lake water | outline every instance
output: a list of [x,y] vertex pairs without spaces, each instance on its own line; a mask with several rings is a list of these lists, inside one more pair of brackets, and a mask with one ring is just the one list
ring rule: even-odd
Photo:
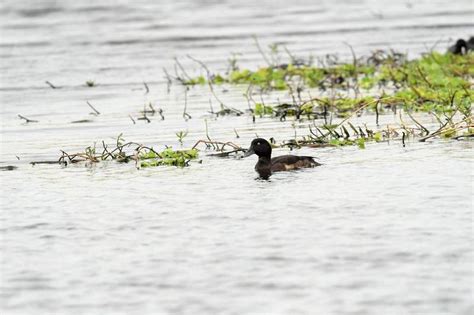
[[[246,148],[255,135],[280,141],[307,134],[309,121],[298,122],[259,118],[254,125],[249,115],[216,118],[209,114],[209,91],[205,86],[192,88],[187,94],[189,121],[183,119],[184,89],[174,84],[168,94],[163,68],[173,73],[174,57],[178,57],[190,74],[203,74],[199,66],[185,56],[189,55],[205,62],[214,71],[225,71],[230,53],[236,53],[241,66],[251,68],[265,64],[251,36],[256,34],[263,48],[274,42],[285,44],[293,54],[304,57],[337,53],[342,59],[351,57],[348,42],[359,56],[380,48],[407,51],[412,58],[433,47],[442,51],[455,39],[472,35],[474,9],[471,1],[291,1],[136,1],[97,2],[91,1],[4,1],[0,4],[1,132],[0,166],[15,165],[17,170],[0,172],[1,186],[0,230],[1,234],[0,309],[2,314],[469,314],[473,311],[473,142],[436,139],[425,143],[410,141],[404,148],[399,141],[367,145],[365,150],[354,147],[293,150],[295,154],[316,156],[323,166],[313,169],[275,174],[269,181],[257,180],[253,167],[257,158],[212,158],[201,152],[202,164],[193,163],[187,168],[154,168],[137,170],[133,164],[101,163],[94,166],[29,165],[30,161],[58,159],[61,149],[75,153],[102,139],[111,144],[121,132],[125,138],[161,149],[166,145],[180,148],[175,132],[188,130],[183,147],[191,147],[197,140],[205,138],[206,119],[211,139],[235,142]],[[246,110],[245,87],[219,87],[216,92],[226,105]],[[153,115],[149,124],[139,120],[134,125],[128,115],[136,119],[147,101],[164,110],[165,121]],[[400,123],[398,116],[381,116],[381,125]],[[369,115],[358,119],[374,128],[375,118]],[[102,114],[93,117],[86,101],[90,101]],[[17,113],[40,122],[25,125]],[[284,92],[265,96],[281,100],[289,97]],[[436,126],[430,117],[419,115],[426,124]],[[98,85],[90,89],[84,84],[91,79]],[[71,124],[80,119],[92,119],[91,123]],[[288,154],[288,149],[276,149],[275,155]],[[44,81],[49,81],[60,88],[52,90]],[[143,82],[150,87],[146,95]]]

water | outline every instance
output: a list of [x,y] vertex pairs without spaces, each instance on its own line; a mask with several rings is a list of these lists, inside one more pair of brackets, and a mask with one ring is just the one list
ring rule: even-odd
[[[323,167],[301,171],[274,174],[270,181],[255,180],[255,157],[244,159],[223,159],[201,156],[203,163],[186,168],[159,168],[136,170],[133,164],[104,163],[94,166],[29,165],[29,161],[57,159],[61,148],[72,153],[103,139],[110,143],[121,132],[126,139],[161,148],[165,145],[179,146],[174,132],[188,130],[185,148],[205,137],[205,118],[212,138],[248,146],[255,134],[280,141],[307,133],[308,121],[295,124],[260,118],[255,125],[249,116],[213,118],[209,113],[209,89],[200,86],[188,91],[188,111],[192,119],[183,121],[184,90],[174,85],[168,95],[162,68],[173,69],[173,57],[178,56],[190,73],[203,72],[186,55],[205,61],[211,69],[224,71],[230,52],[240,53],[240,64],[250,68],[264,63],[250,36],[257,34],[262,46],[281,41],[295,54],[305,56],[338,52],[342,59],[351,57],[345,40],[362,56],[377,48],[397,48],[416,56],[439,40],[438,49],[443,50],[451,39],[471,35],[473,7],[470,1],[404,2],[373,1],[307,2],[255,2],[171,1],[126,3],[3,1],[1,5],[1,165],[19,166],[15,171],[1,172],[1,314],[468,314],[473,311],[472,142],[440,140],[425,143],[409,142],[405,148],[398,142],[368,144],[364,151],[354,147],[295,150],[296,154],[317,156]],[[165,121],[153,116],[150,125],[138,120],[134,125],[128,116],[137,117],[145,102],[151,101],[164,110]],[[225,103],[245,111],[244,86],[216,91]],[[400,123],[397,116],[382,116],[382,125]],[[86,99],[96,106],[102,115],[92,117]],[[25,124],[15,116],[19,113],[40,123]],[[84,86],[86,80],[95,80],[98,85],[92,89]],[[70,124],[78,119],[93,119],[92,123]],[[53,90],[43,83],[47,80],[62,88]],[[373,127],[373,116],[359,118]],[[284,99],[289,96],[281,93],[265,97]],[[151,91],[146,95],[142,82],[147,83]],[[287,149],[277,149],[275,155],[288,153]],[[428,125],[433,123],[429,117],[420,116]]]

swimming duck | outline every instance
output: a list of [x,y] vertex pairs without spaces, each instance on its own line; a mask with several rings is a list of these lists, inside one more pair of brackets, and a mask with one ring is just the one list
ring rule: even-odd
[[467,48],[467,44],[465,40],[463,39],[458,39],[454,45],[449,47],[448,51],[452,53],[452,54],[463,55],[466,53]]
[[255,154],[259,157],[257,164],[255,166],[255,170],[259,173],[260,177],[266,179],[274,172],[291,170],[320,166],[321,164],[313,160],[313,157],[307,156],[303,156],[285,155],[271,158],[272,148],[269,142],[262,138],[257,138],[252,141],[250,147],[243,156],[246,157]]
[[450,52],[454,54],[463,55],[467,54],[469,51],[473,51],[474,49],[474,37],[470,37],[468,41],[467,42],[463,39],[458,39],[454,45],[448,48],[448,52]]

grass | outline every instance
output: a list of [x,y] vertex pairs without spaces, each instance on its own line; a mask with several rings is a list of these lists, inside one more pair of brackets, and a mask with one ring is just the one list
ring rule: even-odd
[[[209,84],[214,85],[226,84],[245,85],[262,91],[288,90],[294,102],[288,104],[265,104],[253,101],[253,113],[258,116],[311,116],[315,118],[317,109],[334,112],[341,117],[345,117],[362,106],[377,99],[381,109],[399,107],[412,111],[434,112],[440,114],[452,112],[455,107],[466,113],[471,111],[471,105],[474,92],[470,87],[474,76],[474,54],[460,55],[431,52],[411,61],[403,53],[378,51],[367,57],[355,59],[350,63],[340,63],[328,57],[317,66],[305,63],[272,65],[253,70],[247,69],[240,69],[233,63],[232,70],[225,74],[208,74],[207,78],[202,76],[180,80],[185,85]],[[321,96],[305,100],[302,99],[302,91],[316,89]]]

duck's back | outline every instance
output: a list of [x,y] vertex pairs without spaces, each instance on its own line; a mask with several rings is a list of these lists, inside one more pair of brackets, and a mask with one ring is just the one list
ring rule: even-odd
[[272,166],[271,167],[272,172],[291,170],[302,168],[307,168],[311,167],[320,166],[321,164],[315,161],[313,157],[307,156],[284,155],[272,158],[271,161]]

